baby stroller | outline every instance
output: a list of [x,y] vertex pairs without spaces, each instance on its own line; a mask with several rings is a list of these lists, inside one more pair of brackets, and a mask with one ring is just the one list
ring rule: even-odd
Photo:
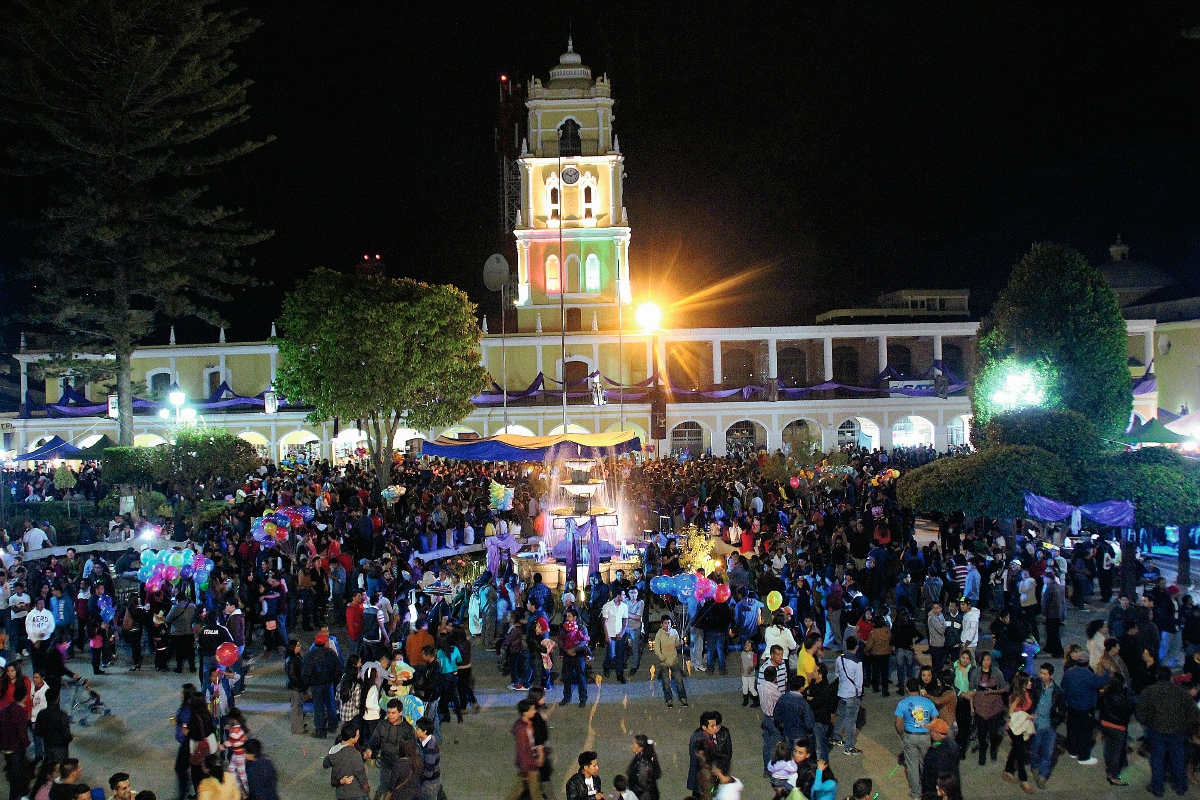
[[92,689],[89,683],[80,677],[65,684],[71,688],[69,704],[67,710],[71,723],[87,727],[91,715],[106,716],[111,714],[111,709],[107,708],[96,691]]

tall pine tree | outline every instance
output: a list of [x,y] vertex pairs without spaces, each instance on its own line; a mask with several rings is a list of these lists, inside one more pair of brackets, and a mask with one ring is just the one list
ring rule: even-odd
[[[248,120],[246,93],[251,81],[233,79],[232,47],[246,39],[260,24],[207,0],[8,0],[4,14],[0,69],[0,120],[10,128],[5,151],[15,172],[49,177],[48,201],[33,224],[40,245],[38,257],[28,262],[33,293],[26,321],[43,332],[59,370],[70,369],[76,355],[114,356],[99,368],[115,380],[119,404],[119,439],[122,446],[133,444],[131,354],[163,318],[194,316],[219,325],[213,304],[228,299],[228,288],[252,282],[239,268],[239,249],[270,237],[271,232],[253,232],[236,210],[198,203],[206,188],[197,177],[266,143],[232,143],[223,130]],[[88,377],[97,377],[94,359]]]

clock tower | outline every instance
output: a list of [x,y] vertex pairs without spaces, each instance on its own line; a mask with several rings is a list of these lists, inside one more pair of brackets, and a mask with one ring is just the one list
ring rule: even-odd
[[622,201],[623,159],[612,129],[614,104],[607,75],[594,79],[570,41],[546,83],[534,77],[527,92],[528,138],[523,142],[519,164],[521,179],[521,208],[514,227],[517,251],[518,323],[520,332],[533,331],[540,321],[543,330],[560,330],[560,303],[566,308],[567,330],[591,329],[593,317],[601,330],[617,328],[618,305],[631,303],[628,261],[630,227]]

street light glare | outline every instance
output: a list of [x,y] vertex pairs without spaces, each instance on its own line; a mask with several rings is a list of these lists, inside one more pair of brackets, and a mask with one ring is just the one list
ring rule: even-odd
[[186,421],[190,421],[196,419],[196,410],[193,408],[186,408],[182,410],[180,415],[182,420]]
[[1003,385],[992,393],[991,400],[998,406],[1011,409],[1042,405],[1045,400],[1045,391],[1034,374],[1027,370],[1016,370],[1005,375]]
[[169,418],[170,412],[165,408],[163,408],[158,411],[160,418],[165,420]]
[[644,329],[648,331],[653,331],[659,329],[662,319],[662,311],[657,305],[651,302],[647,302],[638,307],[635,313],[635,318],[638,324]]
[[186,401],[186,394],[177,384],[173,384],[169,390],[168,394],[168,398],[172,405],[177,406],[182,406]]

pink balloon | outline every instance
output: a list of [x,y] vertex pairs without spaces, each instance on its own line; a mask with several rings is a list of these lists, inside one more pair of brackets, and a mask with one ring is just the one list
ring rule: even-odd
[[714,584],[708,577],[699,577],[697,581],[694,595],[697,600],[703,601],[713,596],[714,590]]
[[800,479],[797,477],[792,477],[789,481],[791,488],[795,489],[799,488],[800,484]]
[[146,588],[149,593],[154,593],[159,591],[161,587],[161,580],[156,577],[153,577],[146,582]]
[[179,579],[180,572],[179,568],[172,565],[166,567],[165,577],[169,581],[174,582]]

